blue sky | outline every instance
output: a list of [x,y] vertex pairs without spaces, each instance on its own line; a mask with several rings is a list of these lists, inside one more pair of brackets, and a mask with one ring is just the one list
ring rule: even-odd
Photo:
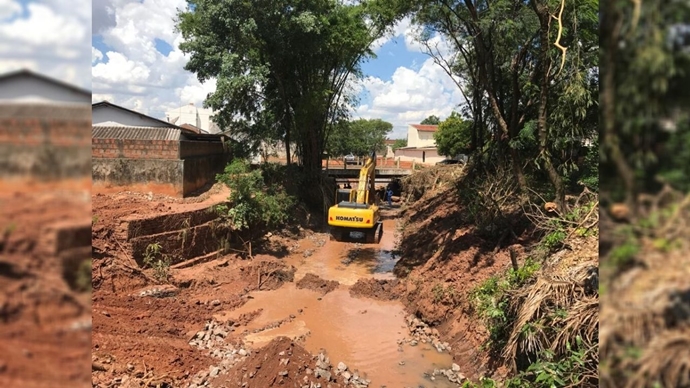
[[[185,8],[185,0],[100,0],[93,5],[92,66],[94,101],[106,100],[163,119],[168,111],[191,103],[201,108],[205,96],[215,89],[214,80],[200,84],[195,75],[182,69],[188,58],[177,49],[183,38],[174,31],[173,21],[177,8]],[[430,61],[413,39],[413,27],[407,19],[394,28],[393,35],[376,43],[377,58],[363,63],[362,67],[365,77],[360,84],[361,91],[359,104],[353,111],[354,118],[380,118],[395,125],[391,138],[405,137],[407,124],[418,123],[429,115],[446,116],[461,102],[460,94],[446,74]]]
[[86,89],[91,89],[91,79],[89,69],[89,53],[87,48],[90,43],[91,9],[91,0],[31,0],[0,0],[0,73],[26,68],[69,82]]

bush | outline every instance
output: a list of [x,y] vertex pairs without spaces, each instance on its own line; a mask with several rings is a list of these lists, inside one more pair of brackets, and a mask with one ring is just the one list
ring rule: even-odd
[[285,224],[289,219],[289,211],[295,204],[295,199],[286,193],[283,187],[277,183],[277,171],[274,167],[269,170],[270,179],[264,179],[264,174],[262,170],[252,170],[249,163],[245,160],[235,160],[226,166],[224,173],[218,175],[216,179],[230,188],[231,192],[228,199],[229,205],[216,205],[216,210],[224,222],[238,232],[246,232],[245,247],[251,257],[251,243],[263,228],[273,228]]

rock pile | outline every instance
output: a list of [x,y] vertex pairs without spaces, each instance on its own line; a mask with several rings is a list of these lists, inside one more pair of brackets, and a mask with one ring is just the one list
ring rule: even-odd
[[[336,382],[341,381],[343,386],[357,388],[366,388],[370,385],[371,381],[359,375],[358,371],[350,371],[345,363],[339,362],[336,368],[333,368],[328,357],[322,352],[317,355],[315,369],[312,371],[315,377],[320,378],[327,382],[331,381]],[[320,388],[322,384],[313,382],[307,385],[304,385],[300,388]],[[309,369],[306,374],[310,374]]]
[[449,369],[435,369],[431,374],[430,378],[433,382],[436,378],[436,376],[442,376],[446,378],[451,382],[460,385],[466,378],[460,371],[460,367],[456,364],[452,364],[452,367]]
[[421,343],[426,344],[430,344],[439,352],[450,351],[451,348],[448,342],[442,342],[440,339],[439,333],[437,329],[431,327],[413,315],[409,315],[406,319],[410,336],[406,341],[411,346],[415,346]]
[[191,382],[185,388],[192,388],[207,387],[211,385],[209,380],[218,376],[227,374],[229,369],[250,355],[250,351],[240,346],[235,347],[231,344],[225,342],[225,339],[234,329],[232,322],[223,324],[215,321],[210,321],[205,324],[204,329],[196,333],[190,341],[189,344],[203,350],[208,350],[208,355],[212,357],[220,360],[219,365],[211,365],[208,370],[203,370],[194,375]]

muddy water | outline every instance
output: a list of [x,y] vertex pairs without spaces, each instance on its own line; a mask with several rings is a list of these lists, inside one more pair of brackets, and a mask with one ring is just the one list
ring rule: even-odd
[[[401,303],[377,301],[365,298],[359,299],[350,297],[348,287],[362,277],[392,277],[391,271],[396,259],[391,252],[394,247],[395,237],[394,221],[385,221],[384,237],[377,247],[330,241],[306,260],[295,259],[298,270],[295,278],[299,279],[310,272],[328,280],[335,280],[341,283],[339,288],[325,295],[309,290],[296,288],[294,283],[287,284],[276,291],[264,291],[251,293],[252,299],[239,309],[218,314],[215,318],[221,321],[234,318],[244,313],[263,309],[262,313],[245,328],[249,331],[244,339],[258,348],[276,337],[306,338],[304,345],[313,354],[324,349],[334,365],[342,361],[352,370],[358,370],[372,380],[370,387],[454,387],[451,383],[441,378],[431,382],[424,374],[436,368],[450,368],[453,359],[446,353],[439,353],[429,345],[420,343],[417,347],[397,343],[406,337],[408,332],[404,321],[406,314]],[[288,318],[281,326],[265,330],[268,326]]]

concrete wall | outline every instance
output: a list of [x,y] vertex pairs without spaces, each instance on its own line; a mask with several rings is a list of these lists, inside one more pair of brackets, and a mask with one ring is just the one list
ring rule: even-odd
[[43,180],[71,178],[88,178],[91,170],[91,124],[90,103],[79,106],[62,106],[19,104],[0,104],[0,178],[35,178]]
[[180,159],[180,142],[176,141],[154,140],[105,139],[93,139],[92,146],[92,158],[122,158],[145,159]]
[[398,149],[395,153],[395,157],[398,158],[399,157],[401,161],[413,162],[421,164],[432,165],[445,159],[445,157],[437,154],[439,153],[435,149]]
[[186,196],[202,188],[209,183],[215,182],[216,174],[223,172],[224,168],[230,160],[229,155],[224,155],[216,155],[186,158],[183,162],[183,195]]
[[92,175],[94,192],[106,191],[110,189],[127,190],[146,192],[150,191],[156,193],[179,197],[184,196],[183,173],[183,161],[179,159],[138,159],[116,158],[101,158],[93,157],[92,162]]
[[222,155],[224,152],[223,144],[219,141],[218,142],[198,141],[190,141],[186,140],[180,142],[180,158],[185,159],[185,158],[201,156],[214,155]]

